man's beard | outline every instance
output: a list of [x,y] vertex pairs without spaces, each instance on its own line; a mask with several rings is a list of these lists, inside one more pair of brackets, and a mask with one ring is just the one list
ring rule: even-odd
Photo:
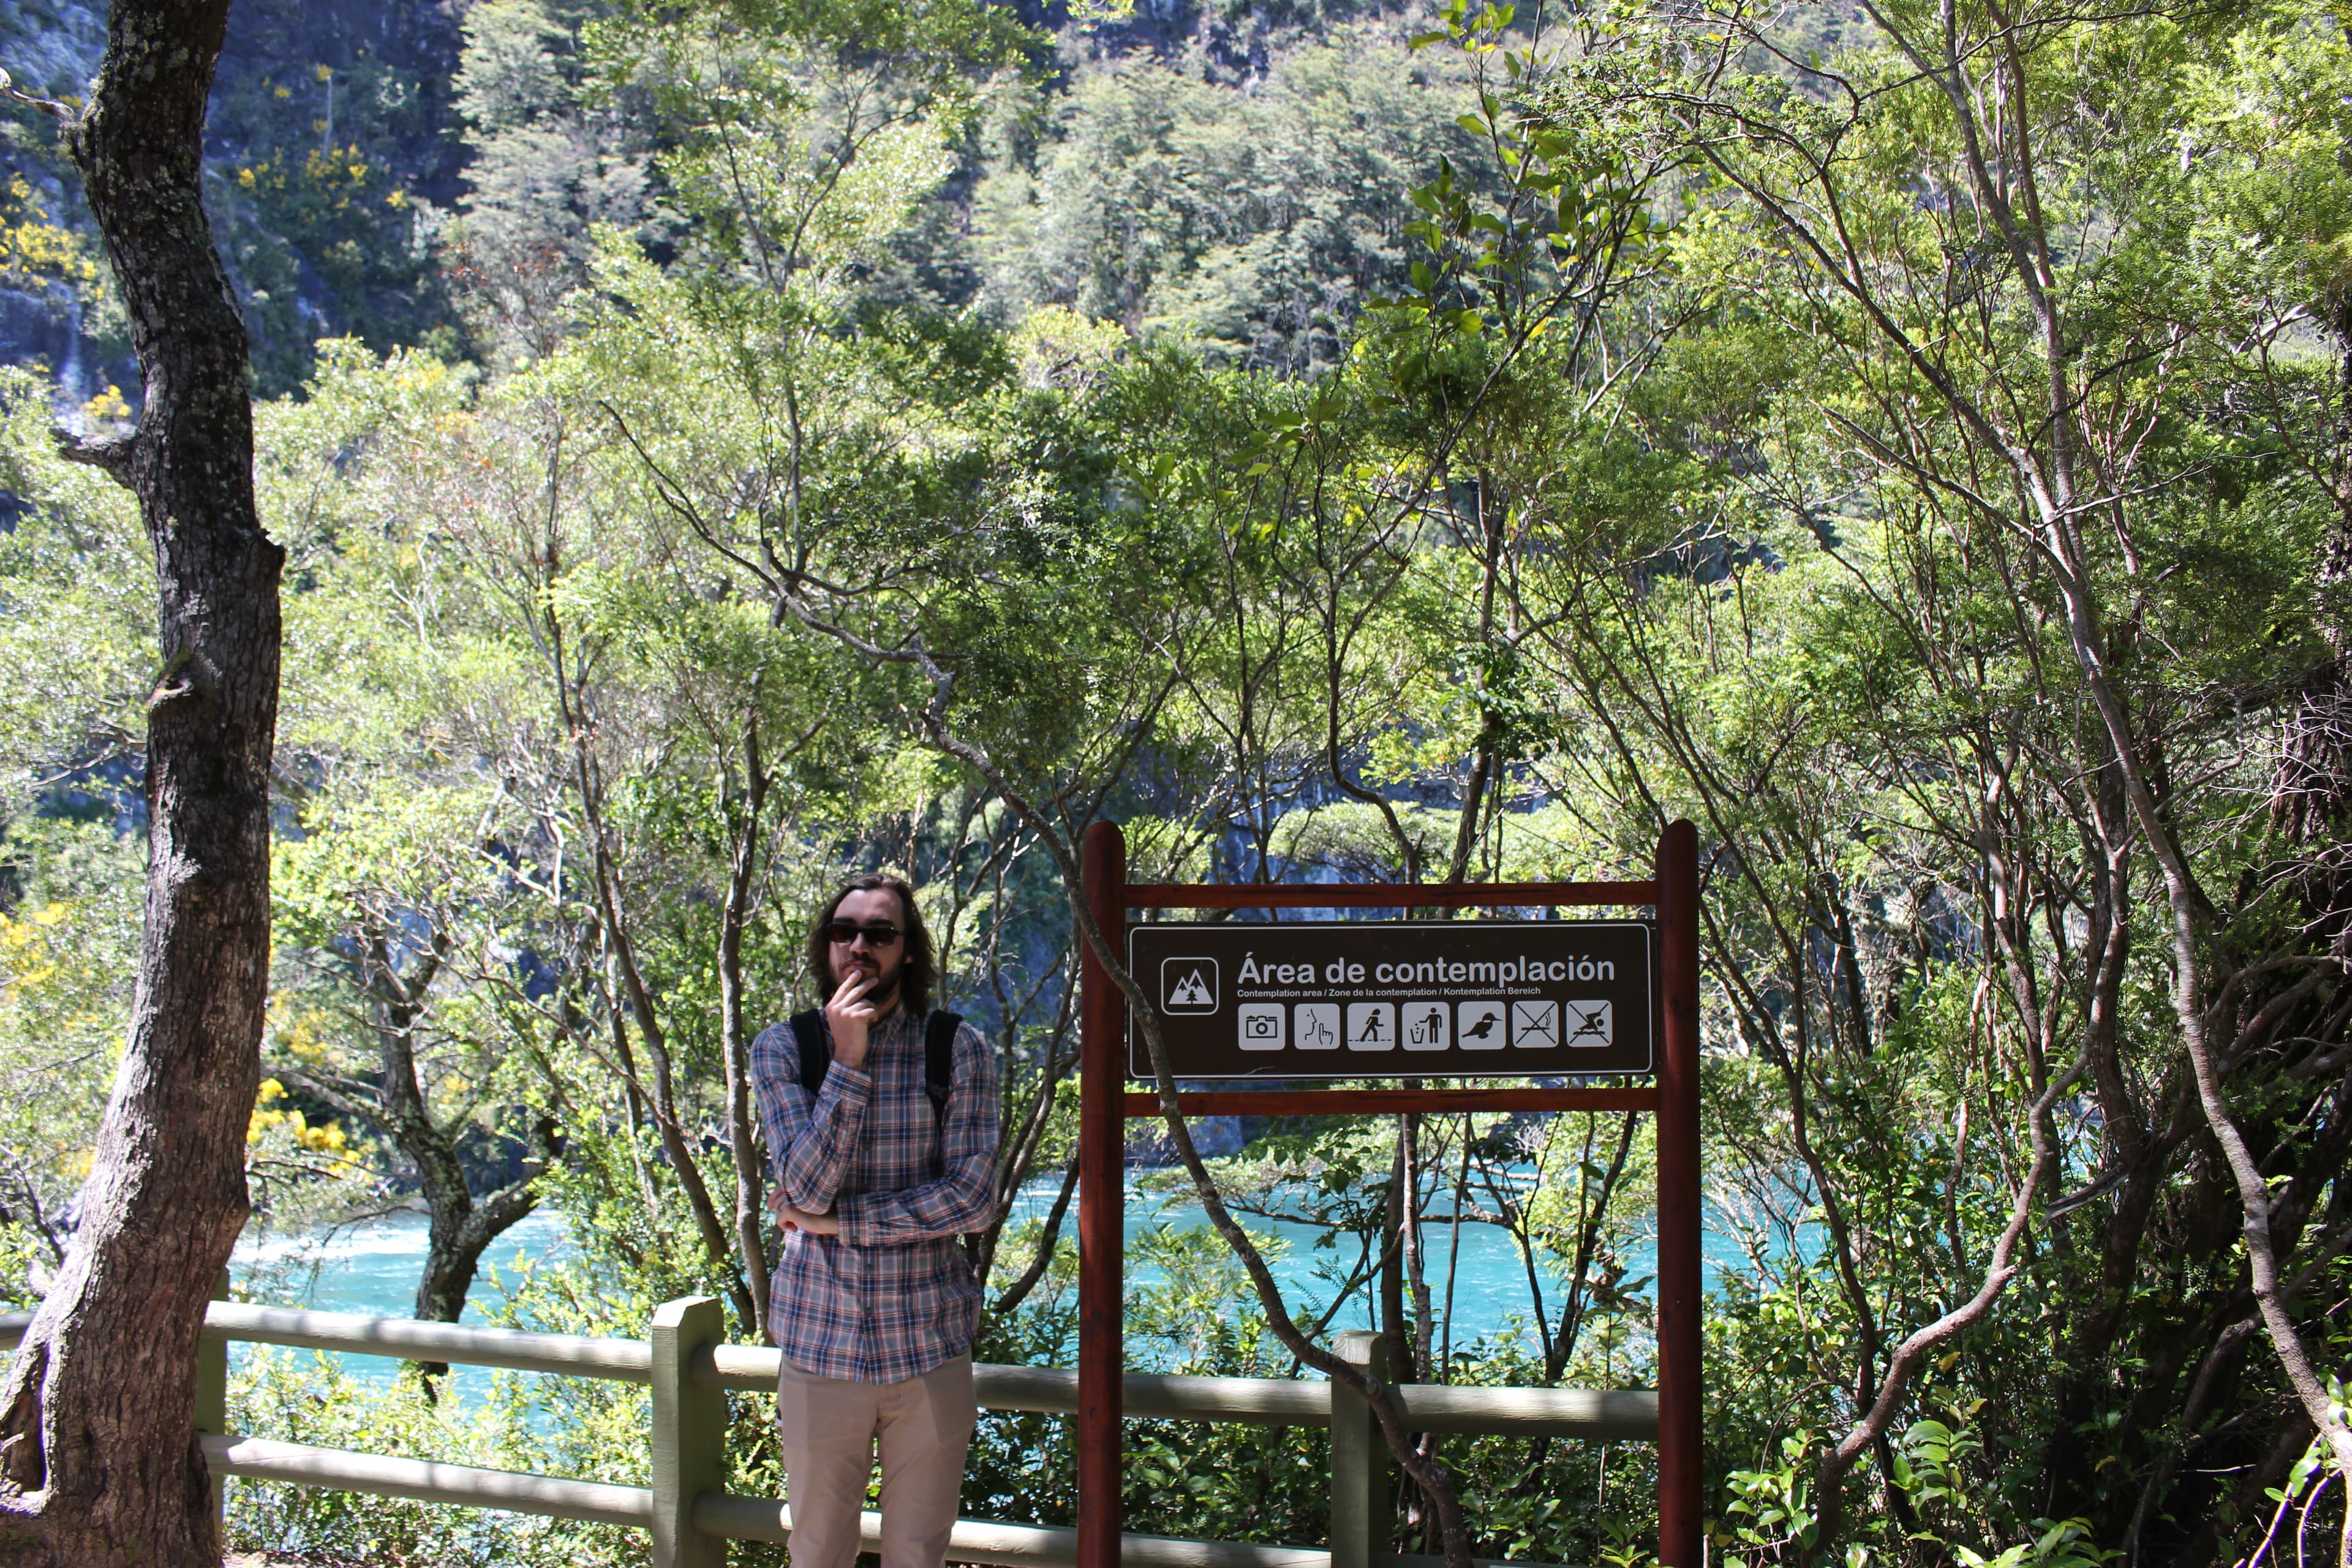
[[[886,978],[877,978],[873,986],[859,998],[861,1002],[879,1008],[887,1005],[898,995],[902,972],[894,972]],[[836,991],[859,971],[852,970],[836,981]]]

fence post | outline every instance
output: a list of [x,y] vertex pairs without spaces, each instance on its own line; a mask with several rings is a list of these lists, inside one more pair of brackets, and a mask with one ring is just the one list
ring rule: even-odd
[[692,1297],[662,1303],[656,1310],[650,1329],[652,1481],[651,1568],[725,1568],[726,1543],[695,1531],[690,1521],[695,1500],[700,1493],[724,1491],[728,1410],[724,1390],[697,1383],[691,1373],[695,1358],[725,1340],[725,1321],[720,1303],[713,1297]]
[[[1089,948],[1082,957],[1078,1139],[1079,1167],[1078,1404],[1076,1417],[1076,1568],[1118,1568],[1122,1557],[1123,1300],[1126,1001]],[[1082,881],[1093,917],[1116,952],[1124,953],[1127,910],[1124,840],[1117,825],[1098,820],[1087,827],[1082,844]]]
[[[223,1436],[228,1435],[226,1406],[227,1341],[200,1333],[196,1360],[193,1428],[200,1435]],[[216,1542],[225,1552],[225,1477],[212,1475],[209,1483]],[[211,1300],[228,1300],[230,1289],[230,1271],[223,1269]]]
[[1703,1208],[1700,1124],[1699,923],[1696,831],[1686,819],[1668,825],[1659,843],[1656,866],[1662,1037],[1657,1077],[1659,1101],[1656,1130],[1657,1236],[1655,1295],[1660,1422],[1658,1448],[1659,1558],[1662,1568],[1703,1568],[1706,1552],[1703,1535]]
[[[1392,1552],[1392,1508],[1386,1443],[1370,1405],[1336,1380],[1330,1384],[1330,1568],[1367,1568]],[[1339,1335],[1335,1347],[1340,1359],[1385,1382],[1387,1369],[1383,1336],[1370,1331],[1351,1331]]]

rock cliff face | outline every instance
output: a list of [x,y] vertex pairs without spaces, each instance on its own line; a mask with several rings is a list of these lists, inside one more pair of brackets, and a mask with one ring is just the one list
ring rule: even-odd
[[0,363],[40,363],[57,378],[61,393],[77,403],[87,402],[103,389],[104,371],[98,363],[98,350],[89,336],[80,290],[69,283],[53,280],[43,287],[0,288]]
[[[0,363],[41,364],[58,379],[62,392],[79,404],[103,389],[99,327],[90,318],[95,238],[71,174],[56,146],[54,121],[16,107],[0,128],[0,228],[5,231],[5,257],[0,257]],[[94,71],[105,40],[104,12],[77,0],[0,0],[0,60],[20,88],[48,97],[79,95]]]
[[[385,348],[449,331],[450,317],[429,261],[432,226],[460,195],[463,153],[448,96],[460,47],[457,9],[441,0],[236,0],[210,109],[207,206],[252,331],[257,392],[269,396],[300,384],[316,338],[353,331]],[[76,181],[56,149],[54,123],[26,109],[9,109],[0,132],[0,363],[40,363],[58,379],[61,397],[79,405],[113,384],[135,398],[136,380]],[[26,89],[61,99],[79,96],[104,46],[106,7],[82,0],[0,0],[0,61]]]
[[208,193],[219,241],[253,330],[257,391],[264,396],[292,389],[307,374],[317,338],[355,333],[380,349],[443,337],[455,347],[452,321],[429,251],[434,224],[459,197],[465,152],[449,97],[461,47],[458,7],[446,0],[236,0],[207,128],[213,179]]

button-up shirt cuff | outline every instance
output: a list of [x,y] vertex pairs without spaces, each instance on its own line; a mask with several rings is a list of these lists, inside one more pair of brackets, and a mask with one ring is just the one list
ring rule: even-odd
[[869,1100],[873,1089],[874,1080],[870,1074],[846,1066],[835,1058],[829,1066],[824,1088],[825,1093],[836,1092],[844,1099]]

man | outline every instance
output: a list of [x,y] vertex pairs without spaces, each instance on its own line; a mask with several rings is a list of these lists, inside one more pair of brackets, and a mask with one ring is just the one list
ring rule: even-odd
[[958,1238],[985,1226],[992,1205],[999,1114],[996,1062],[974,1027],[930,1007],[936,958],[909,886],[895,877],[858,875],[834,897],[811,933],[807,962],[826,1006],[762,1032],[752,1047],[753,1083],[772,1162],[773,1209],[783,1229],[783,1253],[772,1289],[771,1332],[783,1353],[777,1404],[795,1568],[849,1568],[859,1549],[859,1522],[878,1437],[883,1475],[881,1568],[940,1568],[957,1514],[964,1461],[976,1418],[971,1356],[982,1291]]

